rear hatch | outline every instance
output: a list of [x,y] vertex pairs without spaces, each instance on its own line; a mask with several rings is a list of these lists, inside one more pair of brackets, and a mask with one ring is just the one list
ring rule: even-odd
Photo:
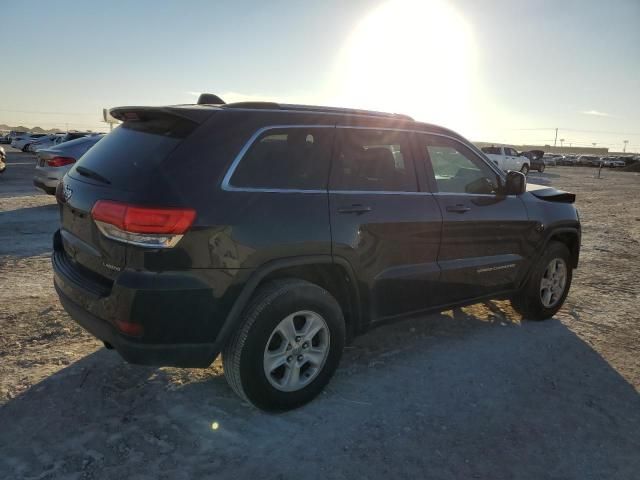
[[148,107],[124,107],[112,110],[113,114],[124,122],[87,152],[73,167],[64,178],[57,190],[57,198],[60,206],[61,224],[60,236],[57,240],[59,250],[65,253],[63,260],[88,279],[103,283],[114,279],[127,263],[127,243],[111,239],[102,234],[91,215],[92,208],[101,200],[136,205],[144,205],[162,198],[162,192],[166,190],[166,178],[158,174],[162,162],[213,112],[202,109],[193,110],[177,107],[152,108]]

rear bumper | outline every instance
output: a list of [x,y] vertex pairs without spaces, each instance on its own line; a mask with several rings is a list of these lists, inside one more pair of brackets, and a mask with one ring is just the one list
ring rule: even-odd
[[[54,234],[54,250],[52,261],[55,288],[65,309],[75,321],[99,339],[109,343],[130,363],[160,366],[207,367],[212,363],[221,348],[219,336],[220,330],[227,317],[226,299],[221,298],[227,291],[231,277],[228,271],[141,272],[128,270],[121,271],[111,280],[91,271],[77,263],[63,248],[60,232]],[[127,328],[133,327],[142,332],[137,336],[127,335]]]
[[111,345],[128,362],[143,365],[189,367],[208,367],[212,362],[217,354],[214,344],[144,344],[128,338],[119,332],[109,323],[90,313],[82,307],[71,300],[56,283],[55,287],[60,299],[61,303],[67,312],[75,321],[98,339]]

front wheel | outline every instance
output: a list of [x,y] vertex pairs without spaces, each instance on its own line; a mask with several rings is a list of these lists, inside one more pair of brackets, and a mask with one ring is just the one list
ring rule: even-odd
[[512,300],[513,307],[526,319],[538,321],[550,318],[561,308],[569,291],[572,279],[572,269],[570,261],[570,253],[566,245],[560,242],[552,241],[548,246],[546,251],[533,271],[524,287]]
[[28,152],[28,151],[30,144],[26,144],[22,149],[22,152],[26,152],[24,153]]
[[529,172],[529,166],[528,164],[524,164],[521,168],[521,173],[524,173],[522,174],[527,175]]
[[285,279],[271,282],[261,288],[244,312],[244,320],[223,351],[223,367],[228,383],[239,396],[255,406],[268,411],[280,411],[296,408],[315,398],[329,381],[338,366],[345,343],[345,324],[340,306],[331,294],[319,286],[300,279]]

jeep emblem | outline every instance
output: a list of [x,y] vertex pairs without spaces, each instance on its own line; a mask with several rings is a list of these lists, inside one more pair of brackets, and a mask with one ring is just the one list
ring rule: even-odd
[[67,185],[64,185],[63,190],[63,197],[65,201],[68,201],[71,197],[73,193],[72,189]]

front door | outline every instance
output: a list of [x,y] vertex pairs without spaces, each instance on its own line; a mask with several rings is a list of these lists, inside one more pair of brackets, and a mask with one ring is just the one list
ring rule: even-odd
[[437,303],[436,287],[439,276],[437,256],[441,233],[441,213],[434,196],[419,187],[410,141],[410,134],[398,131],[343,127],[338,127],[330,177],[329,194],[333,255],[347,260],[356,272],[364,304],[370,306],[369,319],[376,320],[423,309]]
[[434,193],[443,215],[442,239],[437,262],[442,270],[441,278],[443,288],[442,303],[458,302],[513,289],[527,268],[527,238],[535,224],[529,221],[524,204],[518,196],[502,194],[503,177],[470,148],[459,141],[448,137],[420,134],[417,138],[427,165],[427,172],[433,185]]

